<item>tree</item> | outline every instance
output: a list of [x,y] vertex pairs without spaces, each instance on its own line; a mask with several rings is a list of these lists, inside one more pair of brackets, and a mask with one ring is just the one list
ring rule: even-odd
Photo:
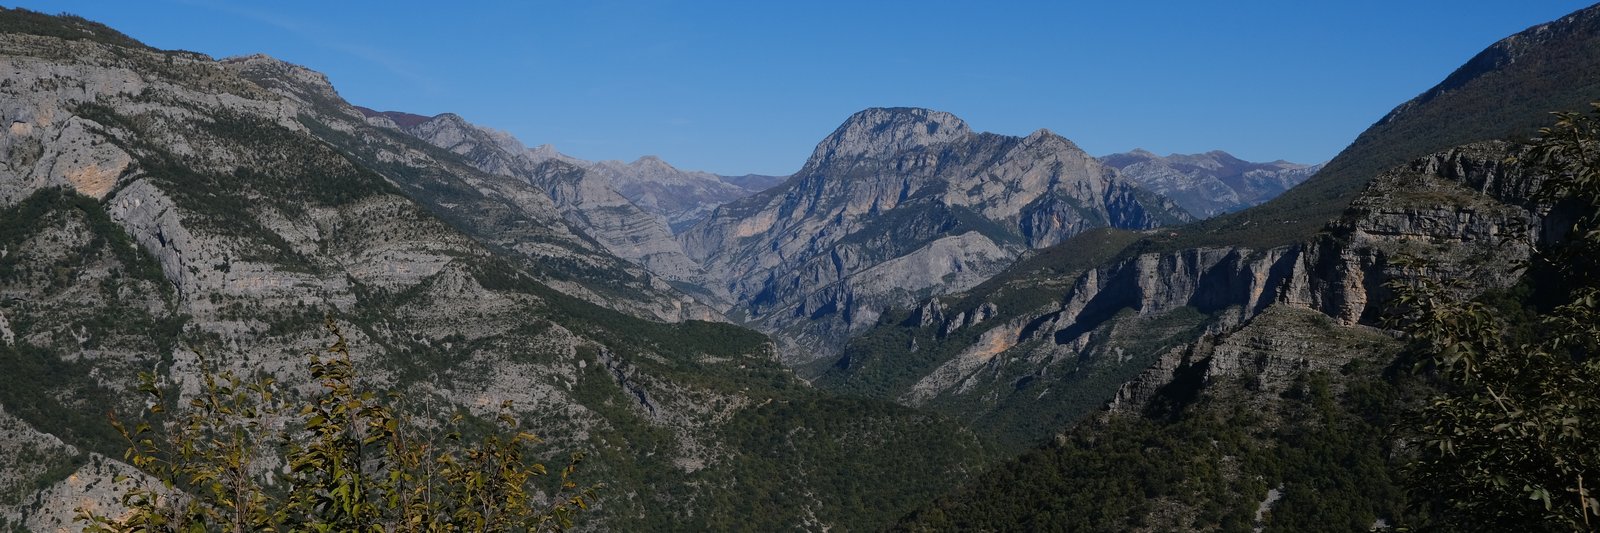
[[544,465],[527,460],[527,447],[540,439],[519,429],[507,403],[481,438],[463,437],[475,431],[461,413],[442,424],[412,417],[397,407],[398,396],[365,390],[358,381],[344,336],[330,318],[325,325],[334,339],[324,357],[310,353],[310,370],[322,390],[303,401],[289,401],[270,377],[245,381],[228,372],[214,373],[201,360],[201,389],[180,413],[169,417],[168,397],[151,374],[141,375],[141,391],[151,398],[142,420],[130,426],[113,419],[112,424],[130,443],[123,459],[150,476],[119,497],[129,513],[117,519],[79,509],[79,519],[96,532],[259,531],[370,531],[374,532],[557,531],[571,527],[575,514],[587,508],[597,487],[580,488],[571,478],[582,455],[574,454],[548,498],[542,498],[536,479],[547,474]]
[[[1501,306],[1482,300],[1464,302],[1447,296],[1441,282],[1417,274],[1395,283],[1396,301],[1422,354],[1421,363],[1441,378],[1442,392],[1420,411],[1420,449],[1409,469],[1412,500],[1429,522],[1425,526],[1445,530],[1591,530],[1600,527],[1600,356],[1600,203],[1600,105],[1590,113],[1562,113],[1518,159],[1544,172],[1540,198],[1552,220],[1571,220],[1562,243],[1536,253],[1524,272],[1527,295]],[[1427,266],[1414,260],[1400,263],[1413,271]]]

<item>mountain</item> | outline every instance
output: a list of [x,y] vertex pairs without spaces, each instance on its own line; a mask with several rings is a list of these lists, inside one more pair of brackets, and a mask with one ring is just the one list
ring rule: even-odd
[[[595,239],[609,253],[643,267],[713,309],[727,308],[727,297],[694,261],[686,255],[669,230],[657,217],[637,206],[616,189],[617,180],[629,175],[636,182],[664,178],[664,173],[646,175],[636,172],[606,172],[580,160],[565,157],[548,149],[530,150],[509,134],[471,124],[455,114],[447,113],[421,120],[395,113],[377,114],[362,111],[365,116],[392,119],[398,116],[410,123],[403,131],[438,147],[459,155],[483,171],[522,180],[548,194],[567,222]],[[700,318],[715,316],[708,312]]]
[[630,163],[615,161],[603,161],[592,163],[590,168],[606,177],[617,187],[618,191],[640,207],[665,218],[674,233],[681,232],[706,217],[718,206],[764,190],[763,184],[771,183],[772,179],[741,177],[730,178],[700,171],[683,171],[654,156],[644,156]]
[[[530,186],[525,179],[481,171],[459,156],[402,133],[371,125],[367,117],[341,99],[323,74],[263,55],[224,59],[217,64],[234,71],[234,77],[296,106],[275,120],[305,131],[339,150],[344,157],[402,189],[410,197],[455,228],[498,250],[508,251],[549,286],[597,304],[656,319],[670,321],[711,316],[715,312],[688,300],[652,272],[612,255],[592,236],[566,219],[562,209],[544,191]],[[293,204],[294,198],[280,198],[280,202]]]
[[1145,188],[1174,200],[1179,206],[1197,217],[1205,218],[1250,207],[1271,199],[1300,183],[1321,169],[1322,165],[1306,165],[1280,161],[1258,163],[1241,160],[1223,151],[1214,151],[1201,154],[1173,154],[1163,157],[1141,149],[1100,157],[1102,164],[1118,169],[1123,176],[1136,182]]
[[779,176],[755,174],[746,174],[737,176],[720,176],[721,180],[744,189],[752,194],[761,192],[781,184],[787,180],[790,176]]
[[[1584,92],[1600,83],[1600,54],[1573,54],[1573,45],[1600,51],[1600,6],[1516,34],[1494,45],[1425,95],[1400,105],[1308,181],[1259,206],[1188,225],[1140,235],[1122,232],[1091,233],[1039,252],[967,291],[926,300],[885,315],[851,342],[815,382],[826,388],[931,408],[974,423],[1015,446],[1027,446],[1099,409],[1131,380],[1163,359],[1247,326],[1266,309],[1282,306],[1315,311],[1351,329],[1376,325],[1387,295],[1382,285],[1399,273],[1390,262],[1396,253],[1415,253],[1436,263],[1439,275],[1467,280],[1487,291],[1516,281],[1510,265],[1542,236],[1527,234],[1527,190],[1534,178],[1507,176],[1507,150],[1472,144],[1514,137],[1548,122],[1551,110],[1586,108]],[[1492,95],[1514,83],[1524,115],[1513,114]],[[1420,173],[1465,185],[1403,184],[1392,173]],[[1489,241],[1516,236],[1522,248],[1491,251]],[[1487,69],[1481,57],[1514,56]],[[1427,143],[1404,132],[1430,131]],[[1324,215],[1310,230],[1301,218]]]
[[[1061,430],[1062,435],[907,519],[908,529],[978,529],[1040,520],[1094,530],[1135,528],[1203,529],[1230,524],[1285,529],[1366,529],[1377,523],[1394,523],[1406,513],[1399,479],[1407,453],[1393,424],[1420,406],[1428,391],[1427,378],[1407,372],[1412,362],[1400,358],[1406,343],[1377,327],[1388,296],[1385,282],[1419,275],[1454,281],[1460,298],[1513,288],[1520,276],[1518,265],[1535,249],[1550,246],[1561,216],[1534,199],[1542,178],[1537,170],[1506,161],[1526,154],[1519,145],[1489,141],[1448,149],[1382,173],[1319,238],[1269,250],[1203,249],[1171,254],[1137,254],[1080,271],[1059,304],[1045,304],[1046,315],[996,313],[986,322],[947,321],[905,333],[936,352],[957,354],[901,388],[903,401],[960,414],[980,430],[1006,434],[1018,448]],[[1133,461],[1124,448],[1143,442],[1162,442],[1157,453]],[[1427,270],[1406,269],[1396,260],[1407,256],[1427,259]],[[953,351],[938,336],[948,339],[979,339]],[[973,508],[971,501],[1014,502],[999,508]],[[1219,462],[1231,465],[1228,474],[1210,468]],[[952,306],[943,312],[959,317],[964,306]]]
[[[1489,297],[1489,305],[1515,306],[1522,262],[1535,250],[1553,247],[1576,212],[1538,200],[1543,171],[1526,165],[1527,149],[1512,141],[1551,121],[1550,111],[1585,109],[1600,77],[1600,11],[1600,5],[1527,30],[1491,46],[1435,88],[1396,108],[1306,183],[1259,207],[1156,233],[1090,232],[1029,258],[977,287],[884,316],[877,326],[859,336],[814,384],[822,388],[899,401],[950,414],[1019,451],[1042,444],[905,519],[906,530],[1023,528],[1036,529],[1368,529],[1405,518],[1400,466],[1410,454],[1393,425],[1426,402],[1431,385],[1402,354],[1406,344],[1382,329],[1390,282],[1424,277],[1444,282],[1458,298]],[[1401,258],[1420,258],[1427,268],[1406,267]]]
[[1212,218],[1183,231],[1181,239],[1151,244],[1169,250],[1198,246],[1223,246],[1243,244],[1263,248],[1287,244],[1318,231],[1325,222],[1337,217],[1375,175],[1421,156],[1477,140],[1533,137],[1547,122],[1551,110],[1582,110],[1600,91],[1600,65],[1591,59],[1600,51],[1600,11],[1584,9],[1549,23],[1539,25],[1501,40],[1480,52],[1431,89],[1394,109],[1361,134],[1310,179],[1271,201],[1251,209]]
[[586,524],[600,530],[834,528],[875,530],[942,490],[986,455],[978,436],[954,423],[887,402],[833,397],[808,386],[780,365],[766,337],[731,324],[700,321],[661,277],[615,256],[564,213],[561,204],[529,180],[477,169],[482,163],[378,123],[350,105],[315,71],[260,55],[219,60],[188,52],[154,50],[97,23],[10,9],[0,12],[0,124],[0,332],[0,517],[4,527],[40,531],[72,528],[73,509],[83,504],[116,515],[113,479],[138,472],[118,459],[126,443],[105,422],[108,411],[127,419],[147,406],[135,390],[140,372],[150,372],[178,409],[197,394],[201,368],[276,379],[276,395],[293,398],[316,388],[305,358],[330,342],[321,324],[330,319],[345,332],[358,372],[375,388],[393,390],[425,420],[460,413],[480,419],[510,401],[521,424],[544,437],[543,458],[589,452],[577,481],[608,484]]
[[[359,106],[353,106],[375,125],[397,129],[419,136],[435,144],[448,143],[457,148],[442,147],[470,155],[473,150],[495,150],[503,153],[494,156],[479,154],[489,166],[485,171],[503,174],[547,160],[557,160],[576,166],[593,175],[597,187],[602,183],[612,190],[607,196],[620,195],[637,208],[662,219],[673,232],[681,231],[703,218],[719,205],[760,191],[782,182],[786,177],[757,175],[721,176],[702,171],[680,170],[655,156],[644,156],[630,163],[615,161],[589,161],[566,155],[547,144],[529,149],[508,133],[468,123],[456,115],[448,113],[431,117],[396,111],[377,111]],[[461,122],[461,127],[446,127],[441,121]],[[469,134],[464,129],[476,130]]]
[[709,218],[679,236],[688,254],[724,283],[736,302],[729,314],[769,332],[779,332],[787,362],[801,364],[834,354],[845,338],[876,323],[882,310],[974,286],[1003,269],[1026,250],[1054,245],[1098,226],[1142,229],[1191,220],[1178,206],[1127,181],[1062,137],[1043,129],[1023,138],[971,131],[967,124],[949,113],[913,108],[873,108],[856,113],[819,144],[801,170],[781,186],[719,207]]

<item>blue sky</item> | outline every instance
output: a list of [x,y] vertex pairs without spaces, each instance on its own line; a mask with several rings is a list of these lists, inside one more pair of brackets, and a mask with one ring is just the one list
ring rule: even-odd
[[325,72],[348,101],[369,107],[429,114],[455,112],[476,123],[510,131],[529,145],[548,143],[578,158],[631,160],[652,153],[678,166],[729,174],[794,172],[818,142],[854,111],[871,106],[917,106],[952,111],[978,130],[1019,135],[1047,127],[1097,155],[1142,147],[1162,154],[1224,149],[1246,159],[1316,162],[1328,159],[1394,106],[1425,90],[1493,41],[1589,5],[1585,2],[1554,0],[1523,2],[1452,1],[978,2],[905,1],[701,2],[629,1],[493,2],[126,0],[0,1],[45,12],[70,12],[103,22],[151,45],[223,56],[264,53]]

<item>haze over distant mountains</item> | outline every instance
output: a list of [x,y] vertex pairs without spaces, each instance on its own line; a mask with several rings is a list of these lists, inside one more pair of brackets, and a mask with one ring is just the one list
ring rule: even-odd
[[1205,218],[1250,207],[1271,199],[1307,179],[1322,168],[1321,164],[1309,165],[1278,161],[1259,163],[1244,161],[1220,150],[1197,154],[1173,154],[1163,157],[1141,149],[1099,157],[1102,163],[1117,169],[1124,175],[1150,190],[1170,198],[1196,217]]
[[[546,144],[529,149],[508,133],[481,126],[467,124],[476,131],[475,137],[486,143],[499,144],[508,156],[536,162],[554,159],[573,164],[600,175],[612,189],[637,207],[664,219],[673,232],[679,232],[706,216],[716,206],[760,191],[782,182],[786,177],[751,174],[736,176],[722,176],[706,172],[681,170],[654,156],[643,156],[630,163],[618,161],[587,161],[561,154],[553,146]],[[387,120],[396,128],[408,131],[445,116],[456,116],[448,113],[431,117],[396,111],[377,111],[355,105],[362,113],[375,120]]]

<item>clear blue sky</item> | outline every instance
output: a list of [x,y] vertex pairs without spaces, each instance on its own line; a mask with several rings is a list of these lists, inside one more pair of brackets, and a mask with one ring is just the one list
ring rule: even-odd
[[1507,35],[1586,6],[1587,2],[1555,0],[1505,1],[1059,1],[1051,2],[831,1],[633,2],[624,1],[494,2],[127,0],[0,1],[45,12],[72,12],[110,25],[155,47],[188,49],[218,56],[264,53],[327,73],[346,100],[369,107],[429,114],[456,112],[477,123],[510,131],[529,145],[548,143],[579,158],[628,160],[653,153],[680,167],[720,172],[786,174],[795,171],[820,139],[854,111],[871,106],[919,106],[951,111],[979,130],[1020,135],[1047,127],[1097,155],[1142,147],[1163,154],[1223,149],[1250,160],[1325,161],[1391,108],[1430,87],[1487,45]]

